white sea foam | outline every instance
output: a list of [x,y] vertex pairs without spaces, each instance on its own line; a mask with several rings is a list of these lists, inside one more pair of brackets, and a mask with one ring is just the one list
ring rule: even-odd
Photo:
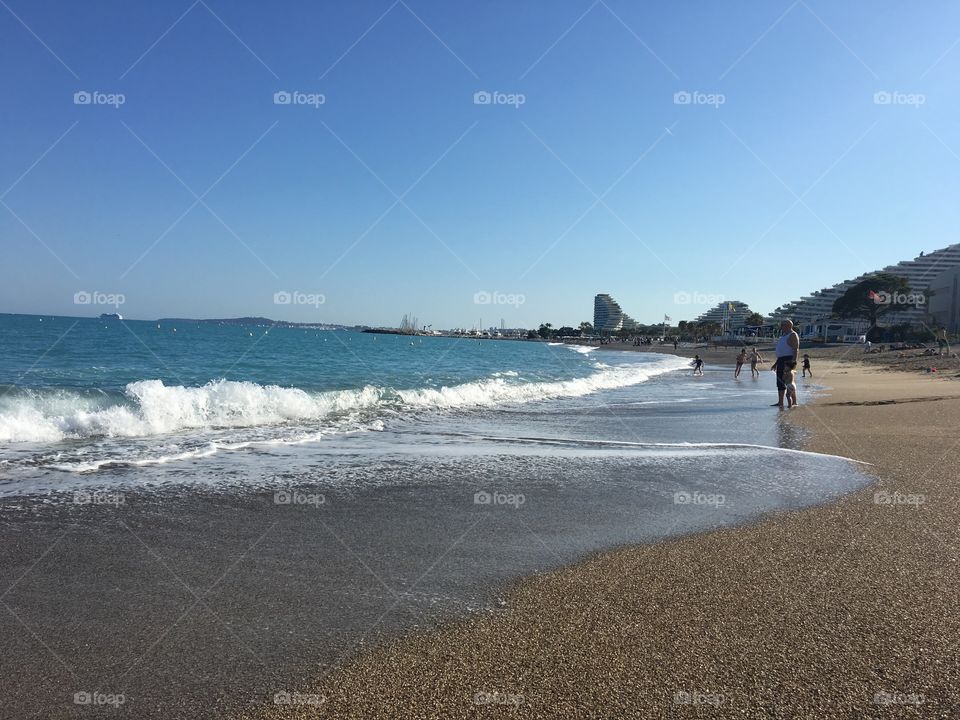
[[143,437],[196,429],[243,428],[284,425],[306,425],[319,429],[338,419],[349,418],[357,428],[379,422],[382,417],[416,410],[450,410],[486,407],[564,397],[573,397],[644,382],[652,377],[687,366],[684,361],[666,357],[655,362],[599,368],[587,377],[562,381],[518,382],[508,373],[460,385],[438,388],[394,389],[371,386],[349,390],[318,392],[246,382],[216,380],[199,387],[169,386],[158,380],[144,380],[127,384],[123,399],[91,396],[59,391],[52,395],[32,393],[5,399],[0,406],[0,442],[50,442],[59,440],[105,437]]
[[617,440],[613,441],[606,440],[556,437],[533,437],[491,436],[475,436],[487,440],[518,444],[555,445],[578,447],[594,447],[606,449],[622,449],[634,451],[646,451],[659,457],[665,457],[672,453],[675,456],[693,456],[742,454],[753,455],[760,453],[776,453],[823,458],[837,459],[860,465],[872,465],[872,463],[843,456],[785,447],[748,443],[722,442],[637,442]]

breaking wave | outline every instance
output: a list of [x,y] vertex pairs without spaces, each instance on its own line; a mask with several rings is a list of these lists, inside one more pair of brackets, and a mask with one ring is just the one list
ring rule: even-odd
[[167,385],[157,378],[129,383],[122,393],[17,389],[0,398],[0,442],[53,442],[67,439],[145,437],[198,429],[216,429],[290,425],[320,427],[348,418],[362,425],[381,422],[383,418],[412,412],[486,408],[563,397],[575,397],[640,383],[658,375],[687,366],[687,360],[667,357],[653,362],[615,366],[596,364],[592,375],[568,380],[525,381],[515,374],[500,373],[484,379],[447,387],[398,389],[368,385],[362,388],[331,391],[315,391],[242,381],[216,380],[194,387]]

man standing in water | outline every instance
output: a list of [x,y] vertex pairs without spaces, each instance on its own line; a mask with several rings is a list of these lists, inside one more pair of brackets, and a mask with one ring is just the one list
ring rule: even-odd
[[776,343],[776,361],[772,367],[776,374],[778,394],[778,402],[773,405],[780,408],[784,408],[784,397],[787,386],[784,377],[786,369],[796,369],[798,360],[800,346],[799,335],[794,331],[792,320],[785,319],[781,323],[781,336]]

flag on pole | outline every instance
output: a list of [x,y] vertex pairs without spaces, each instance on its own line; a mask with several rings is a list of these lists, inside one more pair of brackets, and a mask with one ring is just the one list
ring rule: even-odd
[[733,304],[731,303],[727,303],[728,310],[732,313],[735,309]]
[[672,318],[668,315],[665,314],[664,317],[664,322],[671,322],[672,320]]

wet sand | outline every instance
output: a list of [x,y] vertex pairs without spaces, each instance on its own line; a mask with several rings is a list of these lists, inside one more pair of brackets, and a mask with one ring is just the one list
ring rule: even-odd
[[505,598],[506,610],[462,620],[382,646],[301,688],[313,703],[272,707],[242,717],[541,717],[725,717],[770,718],[954,717],[960,714],[960,494],[959,385],[934,376],[874,370],[849,363],[823,363],[820,378],[831,390],[819,403],[784,412],[782,419],[810,429],[809,449],[871,462],[877,483],[829,505],[775,515],[757,524],[599,554],[582,563],[528,579]]

